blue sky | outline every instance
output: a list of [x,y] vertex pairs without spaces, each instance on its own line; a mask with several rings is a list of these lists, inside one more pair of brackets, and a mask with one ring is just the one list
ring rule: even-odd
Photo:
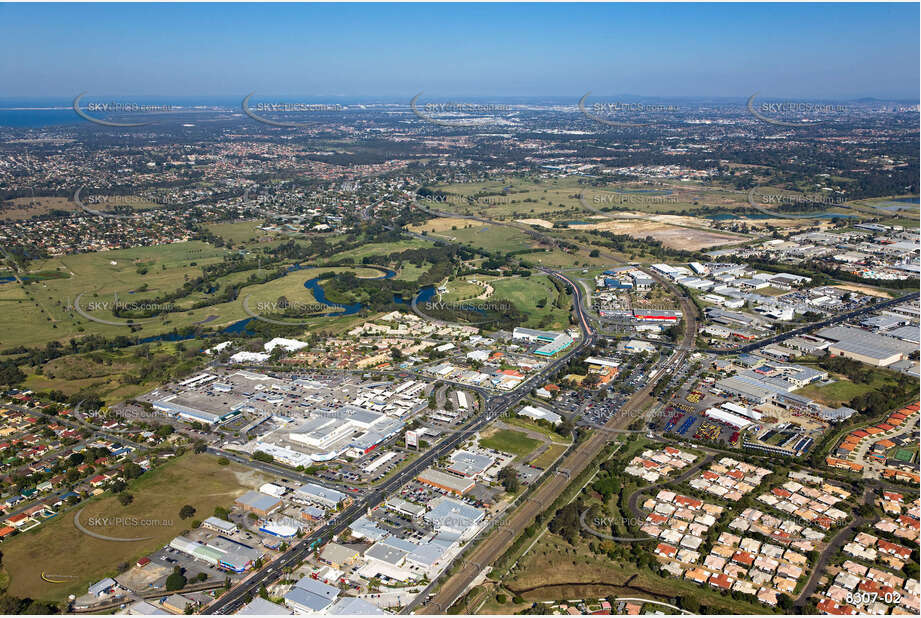
[[0,4],[0,97],[125,94],[163,96],[275,94],[366,96],[458,95],[561,96],[632,94],[651,96],[747,96],[759,90],[764,95],[803,98],[847,98],[868,96],[917,100],[919,89],[919,4],[841,4],[386,4],[251,5],[247,4]]

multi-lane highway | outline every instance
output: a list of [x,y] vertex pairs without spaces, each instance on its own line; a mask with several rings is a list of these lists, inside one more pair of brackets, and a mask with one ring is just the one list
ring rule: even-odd
[[723,348],[709,349],[703,351],[720,355],[739,354],[753,351],[768,345],[781,342],[791,338],[805,334],[817,329],[848,321],[860,316],[878,311],[917,298],[919,292],[913,292],[903,296],[869,305],[865,307],[828,318],[819,322],[813,323],[761,340],[742,346],[727,349]]
[[[528,525],[563,492],[573,478],[579,475],[598,455],[615,432],[621,431],[655,400],[650,392],[661,378],[681,365],[693,349],[697,331],[698,311],[689,296],[671,281],[650,269],[640,267],[678,298],[683,310],[684,328],[680,342],[668,357],[660,360],[653,375],[644,388],[634,394],[617,415],[570,453],[552,474],[542,482],[535,492],[517,507],[463,558],[463,566],[440,585],[433,583],[426,591],[438,588],[430,600],[424,593],[404,609],[404,614],[414,610],[418,613],[445,613],[492,561],[501,556]],[[335,518],[209,606],[203,613],[233,613],[260,586],[278,578],[284,569],[297,565],[315,548],[338,534],[369,508],[374,507],[437,459],[447,454],[465,439],[510,409],[530,390],[524,384],[513,392],[496,396],[482,392],[487,401],[484,410],[463,429],[450,435],[391,479],[358,500]],[[574,315],[583,335],[578,344],[531,379],[535,383],[546,379],[571,358],[594,344],[598,336],[584,307],[582,287],[561,272],[542,269],[549,276],[558,277],[572,289]],[[813,329],[848,319],[908,300],[914,293],[865,308],[731,351],[737,353],[779,341]],[[465,217],[487,223],[519,227],[506,223],[469,215]],[[603,257],[622,264],[617,256],[605,253]],[[420,208],[436,216],[445,216],[449,214]]]
[[[335,518],[302,540],[260,571],[253,574],[206,608],[202,613],[209,614],[229,614],[238,610],[249,596],[257,591],[260,586],[278,579],[286,568],[295,566],[307,557],[312,550],[343,531],[369,508],[373,508],[432,463],[452,450],[470,436],[510,409],[531,390],[523,384],[513,392],[488,398],[484,411],[461,430],[448,436],[389,480],[377,487],[370,493],[358,499]],[[548,275],[559,277],[573,288],[573,300],[583,337],[573,348],[532,377],[529,381],[544,381],[561,366],[595,342],[595,336],[582,309],[582,296],[580,288],[562,274],[547,270]]]
[[[528,525],[562,493],[573,478],[577,477],[598,455],[609,441],[613,430],[621,430],[654,401],[651,391],[656,382],[666,373],[683,362],[693,345],[696,334],[696,312],[689,311],[681,343],[670,357],[660,362],[652,378],[642,390],[636,392],[622,409],[623,413],[611,418],[600,431],[596,431],[568,455],[553,474],[543,482],[531,496],[521,504],[485,539],[464,558],[463,566],[444,582],[433,597],[418,609],[416,613],[443,614],[464,594],[484,569],[505,552]],[[591,325],[582,302],[581,288],[561,273],[553,273],[573,288],[573,303],[578,323],[583,332],[583,342],[594,342],[597,335]],[[423,602],[420,596],[417,603]]]
[[[538,383],[549,378],[562,365],[595,344],[597,335],[585,310],[582,288],[563,273],[542,268],[547,275],[559,278],[571,288],[573,297],[573,311],[583,337],[575,346],[510,393],[494,396],[486,394],[486,408],[462,430],[450,435],[392,478],[355,502],[331,521],[305,538],[259,572],[255,573],[206,608],[203,613],[216,614],[234,613],[261,586],[279,578],[284,569],[295,566],[307,557],[313,548],[326,542],[344,530],[367,509],[374,507],[440,457],[446,455],[465,439],[510,409],[529,392],[528,383]],[[576,476],[598,455],[609,440],[610,433],[598,431],[571,453],[550,477],[543,482],[533,495],[511,513],[497,530],[476,547],[464,561],[464,566],[443,584],[433,599],[420,609],[425,613],[443,613],[459,597],[485,566],[501,554],[527,525],[563,491],[572,477]],[[624,412],[608,422],[605,429],[621,429],[652,402],[651,390],[660,377],[683,362],[693,345],[697,329],[696,308],[686,295],[656,273],[649,272],[679,298],[684,309],[685,327],[681,344],[668,359],[660,362],[656,372],[645,388],[635,393],[623,408]],[[605,255],[609,259],[621,261],[613,255]],[[423,594],[416,600],[421,603]]]

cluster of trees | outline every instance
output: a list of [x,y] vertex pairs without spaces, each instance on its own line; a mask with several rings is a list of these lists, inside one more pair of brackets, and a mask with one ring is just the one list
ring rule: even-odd
[[580,499],[571,502],[559,509],[548,523],[547,527],[550,532],[558,535],[565,539],[569,543],[574,545],[580,537],[581,529],[580,516],[585,507]]
[[819,360],[818,365],[828,371],[844,375],[852,382],[859,384],[880,384],[881,386],[856,396],[848,402],[848,406],[865,415],[876,416],[881,415],[917,393],[917,383],[908,376],[870,367],[855,360],[842,357],[826,357]]
[[506,491],[510,493],[514,493],[518,491],[520,487],[520,483],[517,472],[509,465],[501,470],[498,476],[498,479]]

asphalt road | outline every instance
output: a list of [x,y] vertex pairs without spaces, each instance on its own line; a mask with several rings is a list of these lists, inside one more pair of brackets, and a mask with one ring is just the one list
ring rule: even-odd
[[[465,557],[463,566],[443,583],[434,597],[419,608],[416,613],[433,614],[444,614],[468,588],[485,568],[508,549],[523,530],[564,491],[572,479],[578,476],[597,456],[607,444],[612,430],[622,429],[634,420],[636,413],[643,411],[652,401],[651,391],[656,382],[672,367],[682,363],[696,337],[696,312],[691,311],[685,323],[685,331],[682,345],[669,359],[660,363],[660,367],[644,389],[635,393],[623,408],[624,413],[611,418],[601,431],[596,431],[582,444],[571,452],[552,475],[537,488],[533,494],[513,511],[492,534],[481,542]],[[591,326],[583,305],[581,288],[561,273],[553,274],[567,282],[574,290],[573,302],[579,324],[584,333],[583,342],[595,340],[596,335]],[[404,609],[404,614],[415,608],[411,606]]]
[[[487,398],[487,405],[483,413],[471,421],[463,430],[450,435],[390,479],[365,496],[356,500],[353,504],[335,518],[305,538],[263,569],[253,574],[203,610],[202,614],[229,614],[238,610],[243,604],[248,595],[256,593],[261,585],[270,583],[279,578],[285,568],[294,567],[307,557],[313,548],[321,545],[343,531],[368,509],[378,505],[388,496],[417,475],[434,461],[448,453],[470,436],[508,410],[530,391],[523,383],[515,392]],[[545,380],[559,367],[594,343],[595,339],[581,306],[581,291],[567,277],[551,271],[546,272],[559,277],[574,287],[574,300],[584,335],[580,342],[560,358],[549,364],[530,379],[536,381]]]
[[636,489],[628,498],[628,506],[632,517],[639,521],[645,519],[646,515],[637,505],[639,497],[644,494],[653,495],[652,490],[674,483],[684,483],[702,468],[710,464],[714,460],[714,455],[710,454],[703,458],[689,468],[679,476],[673,479],[669,478],[665,478],[657,483]]
[[707,349],[702,351],[719,355],[739,354],[753,351],[765,346],[776,343],[805,334],[817,329],[833,325],[913,299],[918,296],[918,291],[906,295],[864,307],[860,309],[834,316],[825,320],[807,325],[769,338],[741,346],[727,349],[723,348]]
[[[868,520],[863,517],[858,516],[847,526],[837,533],[822,552],[807,581],[800,595],[795,599],[794,610],[800,612],[805,604],[815,591],[820,578],[825,572],[825,566],[832,556],[851,538],[854,530],[864,525]],[[873,491],[871,487],[867,487],[863,496],[863,504],[871,504],[873,499]]]

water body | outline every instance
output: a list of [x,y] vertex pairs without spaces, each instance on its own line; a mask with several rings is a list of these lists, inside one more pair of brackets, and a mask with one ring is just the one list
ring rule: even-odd
[[318,303],[333,308],[338,308],[342,309],[341,311],[321,314],[325,317],[337,317],[347,315],[352,315],[357,313],[365,306],[361,303],[344,304],[332,303],[326,298],[325,291],[319,282],[319,278],[314,278],[306,281],[304,286],[312,292],[314,297]]
[[75,125],[87,122],[78,117],[72,109],[0,109],[0,126],[19,128],[36,128],[65,125]]
[[[427,285],[420,289],[416,297],[416,304],[431,301],[436,295],[436,288],[432,285]],[[400,294],[394,294],[393,301],[398,304],[411,305],[412,300],[408,301],[403,298]]]
[[[304,284],[305,288],[311,290],[318,304],[326,305],[331,308],[341,309],[338,311],[321,314],[322,317],[337,317],[356,314],[364,308],[363,303],[341,304],[332,302],[327,299],[324,289],[320,283],[319,277],[307,280]],[[362,265],[362,267],[368,268],[372,268],[381,272],[380,276],[367,278],[371,280],[391,279],[397,275],[395,271],[383,267],[372,265]],[[303,270],[318,268],[314,266],[306,266],[299,264],[294,264],[288,268],[288,273]]]
[[[28,281],[33,281],[31,280],[40,281],[44,279],[41,276],[35,277],[28,275],[23,275],[21,278],[23,282]],[[0,284],[10,283],[16,281],[16,278],[12,276],[5,276],[0,278]]]
[[[327,299],[324,289],[320,283],[319,276],[305,281],[304,286],[313,293],[316,302],[339,310],[322,314],[317,317],[337,317],[356,314],[365,306],[359,302],[346,305],[332,302]],[[233,323],[220,330],[218,334],[223,335],[253,335],[257,334],[248,329],[249,322],[257,318],[249,317]],[[195,333],[187,335],[168,334],[148,337],[141,339],[141,343],[164,341],[174,342],[196,338]],[[371,280],[388,279],[395,277],[396,271],[378,266],[361,265],[362,267],[373,268],[381,272],[381,276],[370,278]],[[319,267],[295,264],[287,268],[288,273],[315,268]],[[431,286],[426,286],[420,293],[420,298],[427,289],[431,287],[429,299],[434,295],[435,289]],[[407,304],[401,297],[394,295],[394,301]]]
[[[23,128],[39,128],[65,125],[92,126],[87,121],[77,116],[72,107],[73,95],[68,97],[0,98],[0,127]],[[144,105],[169,105],[175,113],[187,113],[206,107],[214,111],[224,110],[238,112],[240,108],[241,99],[236,97],[209,97],[205,99],[194,97],[130,96],[108,96],[102,93],[90,93],[80,100],[80,105],[85,111],[87,104],[117,102]],[[138,113],[131,116],[160,120],[165,114],[148,114]],[[100,112],[89,114],[104,118],[112,119],[110,114]]]
[[[339,310],[319,315],[323,317],[336,317],[356,314],[365,306],[359,302],[346,305],[331,302],[327,299],[324,289],[320,283],[319,276],[305,281],[304,286],[312,292],[318,304],[322,304]],[[220,330],[218,334],[225,335],[253,335],[257,334],[248,329],[248,324],[255,318],[249,317],[233,323]],[[181,335],[173,333],[170,334],[151,336],[140,339],[139,343],[149,343],[161,341],[175,342],[197,338],[195,334]],[[367,278],[371,280],[390,279],[396,276],[396,272],[390,269],[378,266],[368,265],[364,265],[360,267],[373,268],[381,272],[380,276]],[[425,286],[418,292],[419,302],[424,302],[432,299],[436,293],[434,286]],[[288,273],[315,268],[319,267],[295,264],[287,268]],[[394,302],[405,304],[411,304],[395,293]],[[14,277],[1,277],[0,284],[16,281]],[[202,334],[197,337],[211,336]]]
[[857,218],[857,215],[831,212],[826,212],[811,214],[791,214],[778,212],[778,215],[756,214],[741,214],[731,213],[705,216],[705,219],[722,221],[725,220],[750,219],[758,220],[759,219],[774,219],[793,218],[816,219],[853,218]]
[[716,221],[733,220],[745,218],[750,219],[768,219],[775,218],[765,214],[749,214],[741,215],[743,214],[723,213],[725,214],[707,215],[703,218]]
[[874,205],[876,209],[892,212],[904,211],[911,212],[917,212],[919,204],[919,197],[908,197],[906,198],[897,198],[888,200]]

